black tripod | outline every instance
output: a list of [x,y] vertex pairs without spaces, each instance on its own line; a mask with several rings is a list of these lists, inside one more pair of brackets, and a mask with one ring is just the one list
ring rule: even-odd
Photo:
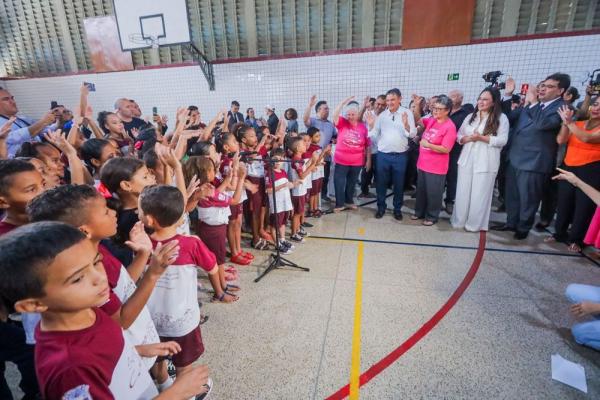
[[[278,225],[277,218],[275,218],[275,252],[270,255],[270,262],[268,266],[253,282],[259,282],[265,275],[278,268],[287,266],[288,267],[299,269],[306,272],[310,271],[309,268],[302,267],[292,262],[281,256],[279,247],[280,241],[279,227]],[[275,183],[274,164],[281,162],[292,162],[289,160],[274,159],[265,157],[261,159],[246,159],[243,161],[263,161],[269,163],[269,172],[271,181],[273,186],[271,195],[272,195],[273,214],[277,215],[276,195],[275,188]]]

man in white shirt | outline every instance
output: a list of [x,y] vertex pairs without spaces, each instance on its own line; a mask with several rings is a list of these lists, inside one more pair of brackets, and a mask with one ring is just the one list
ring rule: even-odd
[[409,144],[408,140],[416,136],[417,132],[414,116],[408,109],[401,106],[402,99],[400,89],[390,89],[386,94],[386,101],[387,109],[379,115],[374,123],[372,117],[368,117],[370,130],[369,136],[376,141],[378,150],[376,176],[377,207],[376,218],[382,218],[386,209],[386,200],[387,188],[391,179],[393,186],[394,196],[393,200],[394,216],[395,220],[402,220],[402,214],[401,209],[403,204],[404,186]]
[[18,108],[13,95],[6,89],[0,87],[0,127],[9,121],[11,117],[16,117],[6,140],[8,158],[13,158],[23,143],[31,141],[39,141],[38,135],[46,131],[48,126],[56,120],[55,110],[51,110],[44,115],[40,120],[36,121],[28,117],[22,116],[17,116]]

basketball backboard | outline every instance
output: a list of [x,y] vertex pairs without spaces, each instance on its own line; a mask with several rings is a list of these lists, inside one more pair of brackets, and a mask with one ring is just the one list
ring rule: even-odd
[[113,0],[114,10],[118,28],[121,47],[124,51],[169,45],[186,44],[191,42],[186,0]]

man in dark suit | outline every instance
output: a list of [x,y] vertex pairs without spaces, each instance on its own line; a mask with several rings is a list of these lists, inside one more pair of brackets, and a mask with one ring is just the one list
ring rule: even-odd
[[239,112],[240,106],[239,101],[238,103],[235,99],[231,104],[231,108],[228,112],[228,127],[230,132],[231,130],[233,125],[237,123],[244,122],[244,118],[243,114]]
[[520,240],[525,239],[535,220],[535,216],[539,206],[543,191],[544,183],[553,170],[557,147],[556,137],[561,127],[561,120],[557,111],[564,103],[561,96],[570,85],[570,76],[560,73],[556,73],[549,76],[539,85],[539,89],[534,85],[530,85],[526,98],[525,107],[514,109],[509,115],[511,126],[508,154],[508,164],[506,174],[506,199],[507,220],[505,224],[493,226],[492,230],[509,231],[515,231],[514,238]]

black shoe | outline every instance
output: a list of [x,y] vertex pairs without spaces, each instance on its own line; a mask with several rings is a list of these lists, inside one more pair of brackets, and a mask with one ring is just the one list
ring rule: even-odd
[[395,212],[394,214],[394,218],[399,221],[402,221],[403,220],[403,216],[401,212]]
[[306,222],[304,222],[300,225],[303,227],[310,228],[314,227],[314,225],[310,223]]
[[501,204],[497,207],[496,212],[505,212],[506,210],[505,204],[503,203]]
[[453,213],[454,207],[454,203],[452,202],[447,202],[445,206],[445,210],[448,215],[452,215]]
[[498,231],[513,231],[513,233],[516,229],[513,227],[509,226],[505,224],[498,224],[490,227],[491,230]]
[[386,211],[378,210],[375,215],[376,220],[377,219],[381,219],[384,216],[385,212]]
[[523,240],[527,238],[529,232],[516,231],[514,234],[514,239],[519,240]]
[[535,225],[535,229],[538,231],[545,231],[546,229],[550,224],[549,222],[544,221],[540,221]]

